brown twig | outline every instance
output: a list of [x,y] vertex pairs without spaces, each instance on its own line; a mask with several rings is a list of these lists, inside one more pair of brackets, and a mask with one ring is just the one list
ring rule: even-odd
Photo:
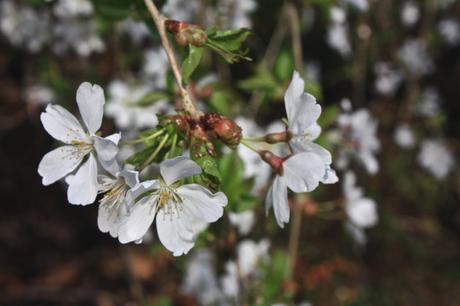
[[179,66],[177,62],[175,53],[173,48],[168,39],[165,27],[165,22],[167,18],[161,14],[152,0],[144,0],[147,7],[158,30],[161,40],[163,46],[166,53],[175,78],[178,87],[183,101],[183,109],[188,113],[194,118],[199,118],[202,114],[202,112],[198,110],[193,100],[192,96],[184,85],[181,72]]

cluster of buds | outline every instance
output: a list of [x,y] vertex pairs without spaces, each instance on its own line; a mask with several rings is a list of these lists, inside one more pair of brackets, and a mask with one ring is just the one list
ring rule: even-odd
[[204,46],[208,39],[208,35],[202,28],[197,25],[191,24],[184,22],[169,19],[165,21],[165,26],[167,31],[175,35],[176,41],[180,46],[186,46],[190,44],[195,46],[200,47]]
[[[168,117],[166,120],[173,121],[175,124],[178,130],[185,134],[189,140],[189,142],[193,139],[198,139],[203,142],[210,143],[212,139],[220,139],[223,143],[232,148],[236,147],[240,143],[242,135],[242,130],[234,121],[218,113],[209,113],[202,116],[198,119],[194,119],[184,112],[176,115]],[[210,148],[208,151],[210,155],[215,155],[215,150]]]

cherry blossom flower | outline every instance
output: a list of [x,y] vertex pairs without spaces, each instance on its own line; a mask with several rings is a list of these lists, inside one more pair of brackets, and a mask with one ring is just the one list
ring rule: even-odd
[[238,232],[242,235],[247,235],[251,230],[255,223],[255,216],[254,211],[250,210],[242,212],[238,213],[235,213],[231,212],[227,215],[229,216],[230,223],[237,228]]
[[53,9],[55,15],[61,18],[67,18],[79,16],[85,16],[93,14],[93,7],[92,3],[88,0],[58,0]]
[[365,229],[375,226],[378,221],[377,207],[375,201],[369,198],[363,197],[363,193],[362,189],[356,186],[356,176],[351,172],[347,172],[345,175],[343,190],[345,197],[345,210],[348,220],[346,227],[351,233],[357,242],[364,244],[366,241],[364,230]]
[[351,113],[347,113],[341,114],[338,118],[338,124],[340,128],[340,137],[343,145],[341,148],[337,162],[337,167],[341,169],[347,168],[351,158],[354,158],[361,162],[370,174],[376,174],[379,169],[379,165],[375,155],[380,149],[380,142],[376,136],[377,130],[377,122],[365,108]]
[[45,112],[41,114],[41,121],[46,131],[55,139],[66,144],[46,154],[39,164],[38,171],[42,178],[43,185],[49,185],[64,177],[68,186],[68,199],[71,204],[78,204],[85,205],[93,203],[97,195],[98,186],[97,181],[98,168],[97,159],[108,172],[113,172],[117,166],[115,158],[118,151],[117,145],[121,134],[114,134],[104,138],[96,135],[101,125],[105,100],[103,91],[100,86],[84,82],[78,88],[76,98],[78,106],[87,130],[83,128],[79,121],[69,112],[59,105],[48,105]]
[[431,72],[434,66],[431,58],[428,53],[427,46],[426,42],[420,39],[409,39],[403,43],[399,51],[399,56],[411,73],[418,76],[424,75]]
[[408,2],[405,2],[401,10],[401,19],[402,23],[406,26],[411,26],[415,24],[419,20],[420,16],[420,12],[419,8],[415,2],[411,1],[406,1]]
[[419,163],[433,175],[436,179],[441,180],[445,179],[449,173],[453,168],[455,164],[455,160],[451,153],[444,144],[439,141],[435,140],[425,140],[421,145],[421,149],[418,158]]
[[335,49],[338,52],[345,57],[349,56],[352,52],[352,48],[349,40],[348,33],[348,26],[346,22],[346,15],[344,10],[338,7],[332,7],[331,12],[331,23],[329,26],[327,34],[327,42],[331,48]]
[[118,231],[120,226],[128,214],[129,204],[133,201],[128,195],[128,191],[139,183],[138,172],[130,170],[122,170],[114,174],[115,176],[100,175],[98,178],[99,184],[98,192],[104,194],[100,201],[97,220],[100,231],[106,233],[108,232],[114,238],[118,236]]
[[221,279],[222,290],[225,295],[230,298],[237,299],[239,295],[239,279],[240,277],[244,279],[256,276],[259,274],[259,269],[260,264],[269,260],[268,250],[270,246],[270,243],[268,239],[263,239],[258,242],[247,239],[239,242],[237,249],[237,260],[233,260],[226,263],[225,268],[226,273]]
[[187,264],[185,276],[181,287],[183,292],[195,296],[201,305],[222,305],[223,299],[222,293],[218,281],[215,269],[213,264],[215,259],[214,254],[208,249],[201,249],[193,253]]
[[325,164],[319,155],[312,152],[302,152],[291,156],[284,160],[278,157],[271,157],[272,163],[276,168],[278,173],[274,179],[273,183],[268,192],[266,198],[266,213],[268,214],[269,209],[273,207],[274,212],[277,223],[281,228],[284,228],[284,223],[289,223],[290,213],[287,192],[287,188],[297,193],[304,192],[311,192],[318,186],[320,181],[324,179],[326,168]]
[[402,124],[397,127],[395,131],[394,138],[395,142],[402,148],[412,148],[415,144],[416,141],[415,136],[413,132],[410,128],[408,124]]
[[109,100],[106,109],[106,116],[113,118],[117,127],[122,130],[127,130],[139,128],[155,127],[158,123],[158,120],[156,114],[161,112],[165,113],[171,111],[172,107],[168,104],[166,100],[160,100],[149,106],[142,106],[137,103],[152,90],[150,87],[144,84],[138,85],[131,85],[119,80],[115,80],[110,83],[108,90],[109,94]]
[[321,132],[321,127],[316,123],[321,113],[321,106],[317,104],[314,96],[304,91],[305,86],[304,81],[297,72],[294,72],[292,80],[285,94],[285,104],[288,122],[288,131],[291,138],[289,143],[294,153],[311,152],[318,156],[323,162],[325,170],[320,180],[322,183],[331,184],[338,181],[335,171],[331,169],[332,157],[329,151],[312,141],[318,138]]
[[201,173],[201,169],[195,162],[182,156],[163,161],[160,165],[161,179],[146,181],[139,184],[129,191],[131,198],[138,200],[132,207],[128,216],[121,226],[119,232],[119,242],[124,243],[141,240],[155,219],[158,236],[162,244],[176,256],[188,253],[194,244],[194,238],[197,233],[196,225],[202,223],[211,223],[217,221],[223,214],[223,208],[227,203],[227,197],[221,192],[213,193],[199,184],[190,184],[180,185],[180,180],[187,177]]

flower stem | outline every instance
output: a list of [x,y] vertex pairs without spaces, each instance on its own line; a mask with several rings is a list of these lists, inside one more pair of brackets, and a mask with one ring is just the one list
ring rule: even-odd
[[161,141],[158,146],[155,150],[149,157],[142,165],[139,170],[140,173],[146,167],[153,161],[160,151],[164,146],[169,138],[169,134],[166,134]]
[[241,144],[253,151],[258,154],[259,154],[259,150],[258,150],[251,145],[246,141],[243,138],[240,142],[240,144]]
[[155,138],[159,136],[164,133],[164,130],[160,130],[147,137],[136,139],[120,141],[120,144],[124,145],[129,144],[135,144],[145,142],[146,140],[150,140]]
[[265,142],[265,137],[261,136],[244,136],[243,135],[242,140],[256,142]]
[[178,64],[176,58],[175,52],[173,48],[168,39],[165,27],[165,22],[168,18],[162,15],[152,0],[144,0],[147,7],[158,30],[161,40],[163,46],[166,53],[175,78],[179,90],[182,97],[183,107],[185,111],[191,115],[195,119],[199,118],[203,114],[198,109],[192,99],[192,95],[188,91],[184,85],[181,72]]

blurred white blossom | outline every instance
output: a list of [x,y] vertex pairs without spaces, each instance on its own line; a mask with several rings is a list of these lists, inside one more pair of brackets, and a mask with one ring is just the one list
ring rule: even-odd
[[390,96],[394,95],[400,84],[403,79],[403,76],[401,72],[393,67],[391,64],[384,62],[380,62],[376,64],[374,69],[376,74],[375,87],[378,93],[385,96]]
[[375,154],[380,150],[380,142],[377,136],[377,122],[365,108],[351,113],[347,113],[341,114],[338,118],[338,122],[340,129],[339,133],[340,149],[336,164],[338,168],[343,169],[348,168],[351,157],[357,159],[366,169],[371,174],[376,174],[380,168]]
[[139,128],[154,127],[158,124],[157,113],[168,113],[172,111],[172,106],[165,100],[157,101],[150,105],[144,106],[139,104],[142,98],[152,91],[150,86],[144,84],[136,85],[131,85],[119,80],[113,80],[108,87],[109,99],[106,109],[106,115],[114,119],[115,123],[119,129],[126,130]]
[[237,228],[239,233],[242,235],[247,235],[251,230],[255,223],[255,216],[254,211],[250,210],[248,210],[243,212],[237,213],[229,212],[228,216],[229,216],[230,223]]
[[401,19],[402,23],[406,26],[411,26],[415,24],[419,20],[420,16],[420,11],[418,5],[413,1],[408,1],[403,4],[401,11]]
[[331,22],[330,22],[327,34],[327,42],[331,48],[335,49],[338,52],[345,57],[351,55],[352,50],[348,35],[348,26],[346,22],[346,14],[344,10],[338,7],[332,7],[331,12]]
[[449,44],[454,45],[459,43],[460,41],[460,24],[456,21],[450,19],[446,19],[441,21],[438,23],[438,28],[439,32],[445,41]]
[[422,167],[429,171],[436,179],[441,180],[445,179],[449,173],[453,168],[455,164],[455,160],[452,154],[444,144],[439,141],[435,140],[424,140],[421,145],[421,149],[418,156],[418,160]]
[[78,16],[87,16],[93,14],[93,6],[90,0],[58,0],[53,8],[55,15],[61,18],[66,18]]
[[378,215],[375,201],[369,198],[364,197],[362,189],[356,186],[356,177],[354,173],[349,170],[345,175],[343,186],[343,192],[345,196],[345,210],[348,220],[347,229],[352,230],[351,233],[358,243],[366,243],[364,229],[372,227],[376,225],[378,221]]
[[427,51],[427,47],[425,41],[418,39],[411,39],[404,42],[399,51],[399,56],[411,73],[418,75],[423,75],[431,72],[433,68],[433,64],[432,60]]
[[395,131],[394,138],[395,142],[402,148],[411,148],[415,146],[416,140],[415,136],[408,124],[401,124],[399,125],[398,125]]

